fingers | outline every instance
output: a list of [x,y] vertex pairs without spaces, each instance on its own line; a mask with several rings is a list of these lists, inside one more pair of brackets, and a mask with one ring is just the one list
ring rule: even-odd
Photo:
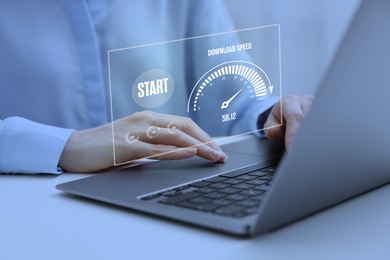
[[[160,152],[151,158],[161,160],[174,160],[185,159],[190,158],[197,155],[197,150],[198,149],[189,147],[187,148],[182,148],[172,147],[168,150],[170,151]],[[159,146],[163,149],[161,150],[167,150],[166,147],[167,146]]]
[[152,156],[161,159],[180,159],[198,155],[206,159],[219,162],[225,161],[227,156],[216,143],[214,143],[211,137],[206,133],[189,118],[175,116],[156,113],[151,111],[146,111],[135,113],[126,120],[121,122],[122,124],[120,128],[122,132],[118,137],[125,135],[125,141],[130,145],[129,148],[133,151],[137,151],[137,158],[143,158]]
[[275,105],[272,110],[264,126],[266,130],[267,137],[271,140],[275,140],[279,138],[284,134],[285,140],[285,145],[287,150],[290,149],[292,143],[305,116],[308,112],[314,99],[313,96],[292,96],[283,97],[282,101]]
[[173,132],[176,128],[197,140],[201,143],[206,144],[212,148],[216,150],[221,150],[221,149],[206,132],[201,129],[195,122],[189,118],[185,117],[181,117],[167,114],[160,114],[155,112],[149,111],[143,111],[150,116],[150,124],[158,127],[171,129]]
[[175,146],[165,145],[153,144],[145,142],[140,140],[136,143],[134,143],[132,147],[128,148],[137,151],[137,157],[142,158],[147,158],[159,160],[171,160],[184,159],[192,157],[197,155],[197,149],[193,147],[187,147],[179,148]]
[[292,143],[304,118],[304,113],[300,104],[297,100],[286,100],[288,101],[283,103],[284,108],[283,111],[283,115],[285,122],[285,145],[287,150],[289,150]]
[[281,101],[275,105],[272,109],[264,125],[266,136],[271,140],[276,140],[280,138],[284,133],[284,130],[282,125],[281,114]]
[[177,128],[155,128],[153,136],[147,134],[141,137],[141,140],[153,144],[167,145],[180,148],[187,147],[195,148],[198,155],[206,159],[214,161],[222,162],[227,159],[226,154],[219,150],[213,148],[199,141],[199,140]]
[[301,107],[304,114],[305,115],[307,115],[311,107],[313,102],[314,102],[315,98],[313,95],[308,95],[303,97],[302,98]]

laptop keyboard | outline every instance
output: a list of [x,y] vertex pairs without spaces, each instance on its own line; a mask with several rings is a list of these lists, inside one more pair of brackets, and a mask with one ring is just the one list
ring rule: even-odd
[[223,174],[194,182],[168,190],[144,196],[139,199],[146,201],[155,201],[163,204],[222,215],[234,217],[244,217],[256,213],[275,172],[277,166],[270,166],[247,173],[239,173],[235,172]]

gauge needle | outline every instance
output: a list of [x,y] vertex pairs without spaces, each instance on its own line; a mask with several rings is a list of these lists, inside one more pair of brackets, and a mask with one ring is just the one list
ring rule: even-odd
[[228,100],[223,102],[221,106],[221,110],[222,109],[228,108],[228,107],[230,103],[243,89],[243,88],[241,89]]

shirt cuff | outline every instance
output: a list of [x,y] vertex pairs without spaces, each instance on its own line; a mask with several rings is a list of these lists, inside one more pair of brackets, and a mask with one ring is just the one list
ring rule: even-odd
[[0,122],[0,173],[15,173],[32,174],[41,173],[58,174],[62,173],[62,169],[58,167],[59,160],[65,145],[74,130],[55,127],[41,124],[19,117],[10,117]]

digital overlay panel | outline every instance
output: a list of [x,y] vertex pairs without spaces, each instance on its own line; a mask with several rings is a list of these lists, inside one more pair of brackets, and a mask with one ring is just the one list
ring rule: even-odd
[[[131,162],[123,161],[116,157],[117,144],[125,142],[129,145],[136,145],[140,138],[139,134],[131,130],[131,125],[128,132],[116,128],[115,121],[140,111],[149,110],[165,114],[189,117],[212,137],[227,138],[263,131],[262,127],[257,125],[256,117],[281,99],[282,93],[281,75],[280,24],[272,25],[202,36],[181,39],[138,46],[127,47],[108,51],[110,95],[114,160],[115,166]],[[156,138],[162,126],[150,126],[145,132],[143,136],[152,139]],[[173,131],[177,126],[173,120],[163,127]]]

